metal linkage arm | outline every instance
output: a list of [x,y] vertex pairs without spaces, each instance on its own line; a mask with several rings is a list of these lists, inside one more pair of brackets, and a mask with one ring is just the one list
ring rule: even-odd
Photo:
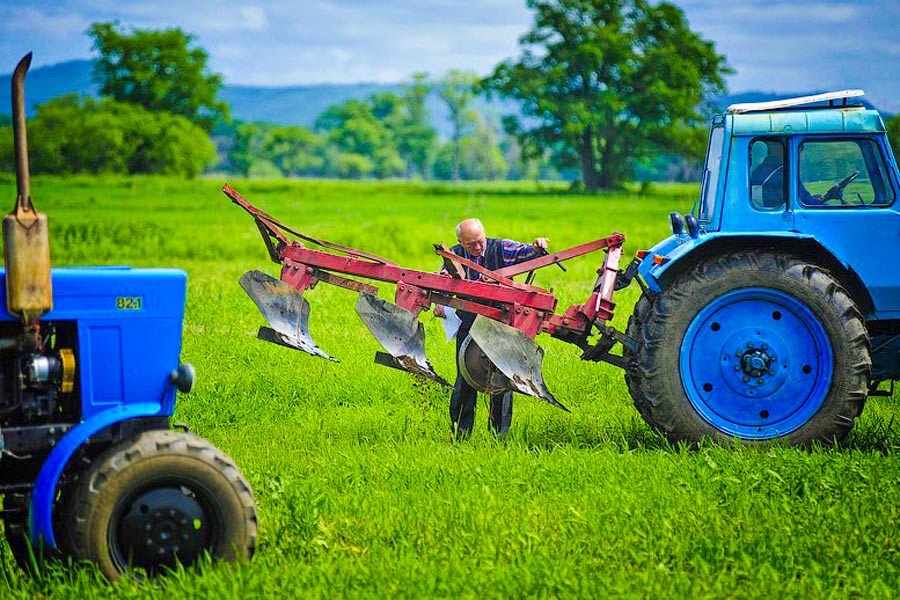
[[601,249],[609,247],[621,246],[624,242],[625,238],[624,234],[614,232],[611,236],[590,242],[558,252],[549,253],[540,257],[508,267],[497,270],[493,272],[500,276],[511,277],[558,263]]

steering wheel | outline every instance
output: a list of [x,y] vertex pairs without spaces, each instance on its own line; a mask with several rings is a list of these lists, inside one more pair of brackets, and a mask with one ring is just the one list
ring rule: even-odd
[[823,196],[823,200],[828,200],[837,199],[844,203],[843,196],[843,190],[860,176],[861,172],[859,170],[855,170],[839,182],[830,188]]

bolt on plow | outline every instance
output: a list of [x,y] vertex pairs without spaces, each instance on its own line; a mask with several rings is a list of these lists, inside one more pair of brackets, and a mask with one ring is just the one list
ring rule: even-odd
[[[240,285],[253,300],[269,325],[260,328],[257,338],[330,360],[336,360],[314,343],[309,331],[310,306],[303,295],[321,281],[357,292],[356,312],[385,351],[377,353],[374,362],[431,379],[449,388],[449,382],[436,373],[425,353],[425,330],[417,316],[435,303],[477,315],[457,358],[463,377],[475,388],[483,392],[514,391],[533,396],[568,411],[549,391],[542,374],[543,350],[533,340],[542,332],[580,347],[583,360],[603,361],[625,368],[625,358],[611,353],[616,343],[633,350],[632,340],[608,325],[614,311],[613,292],[629,284],[636,271],[637,262],[621,273],[619,267],[625,235],[618,233],[568,249],[547,254],[516,265],[492,271],[448,250],[444,244],[434,245],[435,251],[449,266],[448,273],[433,273],[404,268],[385,258],[306,235],[287,226],[253,205],[227,183],[221,191],[253,217],[273,262],[281,266],[280,280],[254,269],[241,276]],[[605,250],[604,262],[597,270],[597,278],[586,301],[556,314],[557,299],[550,291],[530,284],[534,271],[599,250]],[[378,288],[359,279],[397,284],[393,303],[377,296]],[[480,282],[464,279],[463,268],[480,273]],[[528,273],[525,283],[512,280],[514,276]]]

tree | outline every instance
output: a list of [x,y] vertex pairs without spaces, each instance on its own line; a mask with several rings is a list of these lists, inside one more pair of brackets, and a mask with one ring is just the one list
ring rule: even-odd
[[95,78],[101,87],[100,93],[119,101],[137,104],[153,111],[166,111],[186,118],[209,132],[217,121],[228,119],[228,105],[217,98],[222,86],[222,77],[207,71],[208,54],[201,48],[191,46],[195,38],[179,29],[153,30],[132,29],[129,35],[120,31],[117,22],[94,23],[88,30],[100,55],[95,64]]
[[473,131],[454,142],[448,142],[439,149],[435,158],[434,174],[437,179],[450,179],[454,177],[465,180],[493,180],[502,179],[508,171],[508,165],[498,144],[496,131],[475,112],[471,127]]
[[321,138],[309,130],[296,126],[277,126],[270,129],[263,137],[260,144],[260,153],[286,176],[306,176],[318,174],[323,166],[323,159],[319,154],[322,144]]
[[407,161],[410,172],[419,175],[423,178],[427,176],[428,164],[437,136],[435,128],[431,125],[426,104],[426,100],[433,87],[429,82],[425,73],[415,73],[412,82],[405,86],[403,97],[405,112],[405,117],[401,122],[396,133],[398,151],[403,159]]
[[[401,174],[407,166],[397,151],[392,130],[388,125],[401,101],[395,94],[381,94],[370,97],[368,101],[349,100],[339,105],[333,105],[320,114],[316,122],[316,130],[325,133],[328,140],[340,153],[353,156],[342,158],[340,162],[326,161],[330,167],[340,169],[338,175],[345,173],[353,177],[361,177],[368,174],[367,167],[378,179]],[[359,160],[361,156],[365,161]]]
[[707,95],[725,92],[724,75],[730,72],[723,57],[717,54],[713,44],[691,31],[681,9],[664,1],[653,5],[645,0],[527,0],[528,7],[535,11],[535,24],[520,41],[523,51],[518,60],[501,62],[483,83],[493,93],[519,100],[528,123],[507,119],[508,131],[517,135],[525,152],[534,157],[550,150],[558,167],[579,166],[586,190],[618,188],[625,181],[634,162],[646,157],[653,151],[683,151],[679,133],[699,122],[698,108]]
[[886,123],[887,132],[894,155],[897,160],[900,161],[900,115],[896,115],[887,121],[887,125]]
[[448,107],[453,130],[451,141],[453,145],[453,163],[452,178],[455,182],[460,179],[460,164],[462,157],[462,145],[461,140],[474,120],[469,105],[476,95],[477,75],[471,71],[450,70],[441,82],[439,88],[439,94]]
[[[183,117],[163,112],[152,112],[140,106],[104,99],[99,101],[72,94],[56,98],[38,107],[36,117],[29,122],[29,158],[33,173],[130,173],[157,173],[195,176],[215,158],[215,149],[204,131]],[[13,162],[11,143],[8,151],[0,143],[0,167],[12,168]]]

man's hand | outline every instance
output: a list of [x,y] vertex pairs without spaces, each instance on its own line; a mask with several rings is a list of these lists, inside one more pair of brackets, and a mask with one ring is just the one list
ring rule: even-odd
[[549,247],[549,239],[544,237],[539,237],[534,240],[532,244],[535,250],[540,249],[547,251]]
[[444,306],[440,304],[435,304],[433,311],[435,316],[442,319],[446,317]]

